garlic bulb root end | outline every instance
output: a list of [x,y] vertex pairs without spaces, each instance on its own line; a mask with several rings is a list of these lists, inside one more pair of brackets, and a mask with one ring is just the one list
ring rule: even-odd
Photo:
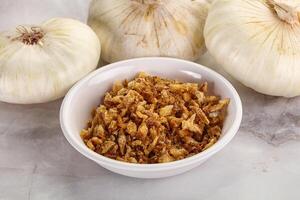
[[12,41],[18,40],[27,45],[34,45],[36,44],[41,45],[43,44],[41,40],[44,36],[45,33],[44,32],[41,28],[36,26],[34,27],[30,27],[30,28],[20,25],[16,28],[17,31],[20,35],[12,39]]

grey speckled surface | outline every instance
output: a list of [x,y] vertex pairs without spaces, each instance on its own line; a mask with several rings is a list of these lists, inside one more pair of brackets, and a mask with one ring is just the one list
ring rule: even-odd
[[[60,130],[58,114],[61,100],[45,104],[24,106],[0,103],[0,200],[29,199],[35,200],[46,199],[69,199],[73,200],[90,199],[208,199],[220,199],[227,200],[238,199],[299,199],[300,171],[300,98],[288,99],[261,95],[231,80],[236,87],[242,98],[244,109],[243,122],[238,134],[228,146],[204,164],[184,174],[170,178],[151,180],[134,179],[111,173],[77,153],[68,143]],[[53,16],[68,16],[85,21],[89,1],[83,0],[49,0],[45,1],[33,0],[1,0],[0,9],[0,30],[5,29],[20,23],[35,23]],[[211,67],[228,77],[225,73],[220,70],[209,55],[205,55],[198,62]]]

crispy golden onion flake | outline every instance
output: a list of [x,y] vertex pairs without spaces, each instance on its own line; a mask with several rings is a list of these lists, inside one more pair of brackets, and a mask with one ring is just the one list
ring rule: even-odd
[[217,142],[221,134],[221,131],[229,102],[229,99],[221,99],[217,96],[208,95],[208,84],[205,82],[201,84],[193,83],[183,83],[178,81],[165,79],[155,76],[151,76],[141,71],[130,83],[126,80],[123,82],[117,81],[113,86],[111,91],[106,93],[102,104],[93,111],[92,118],[88,123],[86,128],[82,130],[80,135],[87,147],[96,152],[107,157],[121,161],[133,163],[160,163],[169,162],[182,159],[196,154],[210,147]]

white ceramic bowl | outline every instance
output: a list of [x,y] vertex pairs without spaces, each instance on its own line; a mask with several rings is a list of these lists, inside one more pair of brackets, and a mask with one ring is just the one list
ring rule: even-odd
[[[73,147],[82,154],[107,169],[120,174],[133,177],[144,178],[158,178],[176,175],[187,171],[199,165],[224,147],[234,136],[238,130],[242,116],[242,108],[241,101],[238,94],[232,85],[222,76],[208,68],[195,63],[173,58],[153,57],[142,58],[127,60],[111,64],[101,68],[95,71],[76,84],[67,94],[62,104],[60,112],[60,119],[61,127],[66,138]],[[80,137],[79,133],[85,125],[90,116],[91,110],[97,106],[106,91],[108,91],[116,80],[132,79],[137,73],[142,71],[147,72],[151,74],[187,82],[199,82],[208,81],[210,87],[213,87],[214,93],[231,99],[228,109],[228,113],[221,136],[217,143],[203,152],[188,158],[168,163],[156,164],[135,164],[122,162],[107,158],[94,152],[87,148]]]

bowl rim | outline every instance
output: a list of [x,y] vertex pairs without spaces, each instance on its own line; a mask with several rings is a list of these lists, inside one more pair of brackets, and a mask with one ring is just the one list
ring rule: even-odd
[[[235,89],[229,81],[221,75],[213,70],[207,67],[197,63],[189,61],[176,58],[166,57],[139,57],[141,58],[136,58],[124,60],[106,65],[94,71],[76,83],[68,92],[64,98],[60,108],[60,123],[62,131],[64,135],[67,140],[75,149],[86,157],[92,160],[101,165],[108,166],[115,168],[127,170],[142,171],[149,171],[166,170],[184,167],[195,163],[208,158],[220,150],[230,142],[237,132],[239,128],[242,118],[242,103],[239,95]],[[71,133],[69,133],[67,124],[65,124],[66,110],[70,109],[68,103],[77,91],[83,86],[85,82],[102,72],[110,70],[116,67],[120,67],[124,64],[137,61],[151,61],[156,60],[165,61],[169,60],[196,67],[201,68],[201,70],[209,73],[222,81],[232,94],[234,99],[236,110],[236,116],[232,124],[228,129],[225,135],[221,138],[213,145],[209,148],[201,152],[190,157],[179,160],[166,163],[145,164],[141,164],[129,163],[108,158],[89,149],[85,146],[80,145],[77,140],[73,138]]]

